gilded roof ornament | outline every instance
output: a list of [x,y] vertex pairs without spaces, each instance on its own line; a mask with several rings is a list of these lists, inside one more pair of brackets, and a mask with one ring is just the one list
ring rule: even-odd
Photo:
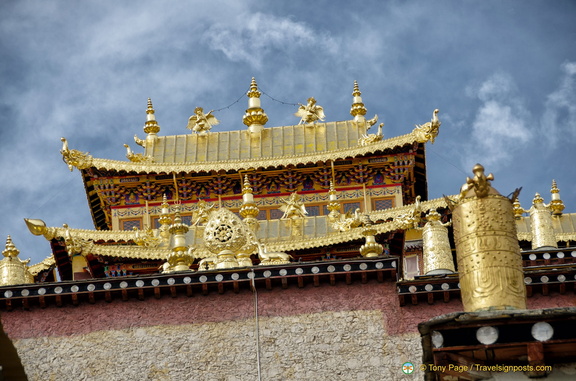
[[149,163],[154,162],[154,158],[152,156],[146,155],[146,156],[140,153],[134,153],[128,144],[123,144],[126,149],[126,156],[130,161],[135,162],[140,162]]
[[378,125],[378,130],[376,134],[369,134],[371,135],[363,134],[362,136],[358,141],[359,145],[364,146],[378,142],[382,140],[383,138],[383,129],[384,123],[380,123],[379,127]]
[[168,203],[166,194],[163,194],[163,201],[161,205],[161,212],[159,220],[160,224],[160,235],[164,241],[168,241],[170,237],[169,226],[170,228],[171,220],[170,207]]
[[488,194],[498,194],[498,191],[491,187],[490,181],[494,180],[493,174],[490,174],[487,176],[484,175],[484,167],[480,164],[476,164],[473,168],[474,178],[466,177],[466,183],[461,187],[460,196],[461,199],[475,196],[481,198],[488,196]]
[[19,255],[20,251],[17,249],[12,240],[10,235],[8,235],[6,241],[5,249],[2,252],[3,256],[7,258],[15,258]]
[[371,258],[380,256],[383,252],[383,246],[375,241],[375,235],[378,231],[372,226],[371,222],[367,221],[362,231],[365,238],[365,243],[360,247],[359,251],[363,257]]
[[221,123],[211,114],[215,111],[211,110],[205,115],[202,107],[196,107],[194,111],[194,115],[190,116],[188,121],[187,128],[201,135],[206,135],[214,125]]
[[340,210],[341,206],[337,199],[337,193],[334,186],[334,181],[330,179],[329,198],[329,202],[327,206],[328,210],[330,211],[328,217],[331,223],[338,221],[341,215]]
[[432,116],[431,121],[426,123],[422,125],[414,125],[417,127],[412,131],[417,134],[418,142],[423,143],[430,141],[432,143],[434,143],[436,137],[437,137],[441,123],[438,118],[439,109],[435,109]]
[[208,250],[217,255],[216,268],[221,269],[239,267],[236,255],[247,242],[248,236],[248,229],[238,216],[227,209],[223,208],[212,214],[205,228],[203,239],[205,245]]
[[179,205],[177,205],[173,224],[169,227],[168,231],[173,237],[173,243],[171,252],[167,255],[167,261],[163,266],[163,272],[166,273],[178,271],[189,271],[190,267],[194,260],[194,256],[193,253],[195,249],[194,247],[190,247],[186,245],[186,236],[185,236],[189,229],[187,225],[182,222]]
[[319,120],[324,122],[325,116],[322,107],[316,104],[315,98],[311,97],[307,101],[307,105],[300,104],[298,111],[294,115],[301,118],[299,124],[311,124],[316,122]]
[[279,209],[284,212],[284,213],[281,219],[291,219],[304,218],[308,213],[303,202],[301,200],[299,195],[295,192],[290,195],[289,199],[283,199],[282,201],[285,205],[281,205]]
[[74,167],[78,168],[79,170],[89,168],[92,164],[93,157],[87,153],[79,151],[74,149],[70,150],[68,146],[68,142],[66,138],[62,137],[61,140],[63,144],[62,150],[60,152],[62,155],[64,161],[72,172]]
[[268,116],[267,115],[262,108],[260,98],[261,93],[258,89],[256,81],[254,77],[252,79],[250,89],[247,93],[249,99],[248,104],[248,108],[243,118],[243,123],[249,127],[249,131],[255,133],[260,132],[268,120]]
[[340,214],[333,217],[332,228],[341,232],[349,231],[349,230],[353,229],[362,225],[362,222],[359,208],[356,208],[354,213],[348,212],[345,214]]
[[524,212],[524,209],[523,209],[519,200],[520,199],[516,199],[513,203],[513,210],[515,219],[517,220],[521,219]]
[[260,260],[260,265],[274,265],[285,264],[290,263],[290,259],[293,257],[288,254],[283,252],[268,252],[266,245],[259,241],[257,241],[258,252],[258,256]]
[[23,261],[18,258],[19,251],[14,244],[9,234],[6,240],[6,245],[2,253],[4,257],[0,262],[0,286],[15,285],[19,284],[32,283],[34,282],[33,277],[29,271],[27,264],[29,263],[30,259]]
[[551,201],[549,206],[552,211],[553,216],[561,216],[562,212],[565,208],[565,206],[563,202],[560,197],[560,192],[559,188],[558,188],[555,180],[552,181],[551,196]]
[[401,229],[413,229],[418,228],[420,223],[422,220],[421,215],[423,211],[420,200],[422,196],[418,195],[415,200],[414,204],[411,205],[408,212],[400,215],[395,218],[394,217],[394,221],[398,223]]
[[197,202],[195,211],[194,212],[196,219],[192,226],[201,225],[205,225],[208,221],[212,212],[213,212],[214,204],[209,205],[205,200],[202,199]]

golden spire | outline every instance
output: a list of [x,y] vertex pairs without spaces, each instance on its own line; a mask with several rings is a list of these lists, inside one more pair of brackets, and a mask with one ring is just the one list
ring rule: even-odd
[[452,216],[463,307],[465,312],[506,309],[526,309],[526,292],[522,262],[511,200],[501,195],[491,186],[490,181],[494,179],[493,175],[484,176],[484,168],[478,164],[474,167],[474,178],[468,178],[461,190],[460,198],[453,210]]
[[173,224],[169,227],[168,231],[173,237],[173,243],[171,253],[168,255],[167,260],[168,265],[163,272],[186,271],[190,270],[190,267],[194,260],[192,253],[194,249],[190,248],[186,245],[186,234],[189,230],[188,226],[182,222],[179,206],[176,211]]
[[250,132],[260,132],[268,120],[268,116],[261,107],[260,97],[261,93],[258,89],[256,81],[254,77],[252,79],[250,89],[247,93],[249,99],[248,106],[246,113],[243,117],[243,123],[248,126]]
[[521,204],[518,198],[516,198],[513,204],[513,210],[515,219],[519,220],[520,219],[522,218],[522,214],[524,213],[524,209],[521,206]]
[[10,235],[7,236],[5,250],[2,251],[3,256],[9,258],[16,258],[20,252],[14,245]]
[[153,107],[152,102],[149,97],[147,103],[146,117],[146,121],[143,130],[147,135],[145,140],[142,140],[135,136],[134,137],[136,143],[146,148],[147,146],[152,145],[156,142],[157,138],[157,134],[160,130],[160,127],[157,122],[155,118],[155,111]]
[[552,210],[552,214],[555,216],[561,216],[563,211],[565,207],[560,197],[560,191],[558,188],[555,180],[552,181],[551,196],[550,209]]
[[32,283],[34,282],[33,276],[30,273],[27,265],[30,260],[23,261],[18,258],[20,252],[13,243],[10,235],[8,235],[5,248],[2,252],[4,258],[0,262],[0,286],[15,285],[19,284]]
[[330,181],[329,198],[329,202],[327,206],[328,210],[330,211],[329,215],[329,219],[333,222],[337,220],[340,215],[340,210],[341,206],[339,202],[337,200],[337,193],[335,189],[333,180]]
[[161,205],[161,212],[160,216],[159,221],[161,225],[160,230],[160,234],[166,241],[169,237],[169,228],[171,221],[170,212],[170,208],[167,200],[166,193],[163,196],[163,201]]
[[242,190],[243,196],[243,202],[242,206],[239,211],[241,216],[244,218],[244,222],[249,226],[251,230],[255,232],[259,226],[256,218],[259,213],[259,209],[254,202],[253,191],[249,181],[248,175],[245,175],[244,180],[244,185]]
[[147,111],[146,109],[147,118],[144,127],[144,132],[147,134],[152,134],[150,133],[156,134],[160,131],[160,127],[157,122],[155,118],[155,111],[153,107],[152,102],[150,98],[148,98],[147,103]]
[[361,94],[357,81],[354,81],[354,87],[352,95],[353,95],[353,101],[350,112],[356,122],[365,122],[365,117],[367,110],[362,101]]

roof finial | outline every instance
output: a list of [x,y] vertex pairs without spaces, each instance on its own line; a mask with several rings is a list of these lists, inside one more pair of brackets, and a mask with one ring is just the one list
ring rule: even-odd
[[555,180],[552,181],[551,196],[550,209],[552,210],[552,214],[555,216],[561,216],[563,211],[565,207],[560,197],[560,191],[558,188]]
[[146,121],[143,130],[147,135],[146,140],[142,140],[137,138],[137,136],[134,137],[136,143],[146,148],[148,144],[152,145],[156,142],[157,138],[157,134],[160,130],[160,127],[157,122],[155,118],[155,111],[153,107],[152,102],[150,98],[148,98],[147,103],[146,117]]
[[248,126],[249,131],[253,133],[259,133],[268,120],[268,116],[264,111],[261,106],[260,97],[261,93],[258,89],[256,81],[254,77],[252,78],[250,89],[247,93],[248,98],[249,96],[248,108],[245,115],[243,117],[243,123]]
[[14,258],[17,257],[20,252],[16,247],[13,242],[10,235],[8,235],[6,241],[6,243],[5,250],[1,251],[5,258],[6,257]]
[[361,95],[357,81],[355,79],[354,83],[354,87],[352,95],[353,95],[353,102],[351,107],[350,112],[356,122],[363,122],[366,120],[365,117],[367,110],[362,100]]

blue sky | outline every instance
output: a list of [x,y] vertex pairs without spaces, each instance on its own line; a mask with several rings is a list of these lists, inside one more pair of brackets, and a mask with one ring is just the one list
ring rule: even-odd
[[[304,103],[311,95],[323,106],[328,121],[348,120],[354,79],[358,81],[370,117],[377,113],[384,124],[385,138],[400,135],[429,120],[434,109],[440,108],[441,131],[435,143],[426,147],[430,199],[457,192],[477,161],[496,177],[493,184],[503,195],[522,185],[521,204],[526,209],[537,191],[549,202],[551,180],[556,179],[568,212],[576,212],[576,165],[576,1],[362,1],[271,2],[267,1],[129,1],[104,4],[100,1],[4,1],[0,2],[0,195],[0,241],[10,234],[23,257],[38,262],[51,253],[48,242],[29,233],[22,218],[41,218],[50,226],[93,227],[79,172],[69,172],[59,153],[62,135],[69,140],[70,148],[88,151],[95,157],[125,160],[124,142],[140,153],[141,149],[133,143],[134,133],[142,137],[147,97],[152,98],[162,135],[190,133],[185,126],[196,105],[208,110],[234,105],[215,114],[221,122],[214,130],[246,129],[241,120],[247,105],[246,97],[234,104],[247,90],[253,75],[265,94],[287,103]],[[296,124],[295,107],[275,101],[263,94],[262,104],[269,117],[268,126]]]

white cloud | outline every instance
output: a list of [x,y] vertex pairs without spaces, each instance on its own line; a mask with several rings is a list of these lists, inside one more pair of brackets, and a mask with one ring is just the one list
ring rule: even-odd
[[568,138],[573,141],[576,137],[576,62],[568,62],[562,65],[564,73],[559,86],[555,91],[548,95],[545,104],[545,109],[541,119],[541,131],[548,143],[554,146],[559,142]]
[[522,102],[521,98],[516,95],[516,87],[511,77],[503,73],[498,73],[493,75],[479,86],[475,92],[475,96],[483,102],[477,111],[472,126],[472,138],[465,159],[465,167],[469,167],[474,163],[480,161],[485,165],[489,165],[493,168],[511,157],[512,153],[529,142],[533,135],[528,126],[529,120],[529,114]]
[[337,44],[331,37],[324,33],[318,33],[304,23],[295,21],[289,18],[281,18],[268,14],[257,13],[250,15],[243,14],[237,17],[238,23],[222,23],[211,26],[204,34],[205,41],[212,49],[222,51],[228,59],[237,62],[246,62],[255,68],[260,69],[266,56],[275,51],[281,51],[288,52],[303,48],[310,48],[332,53],[337,52]]

